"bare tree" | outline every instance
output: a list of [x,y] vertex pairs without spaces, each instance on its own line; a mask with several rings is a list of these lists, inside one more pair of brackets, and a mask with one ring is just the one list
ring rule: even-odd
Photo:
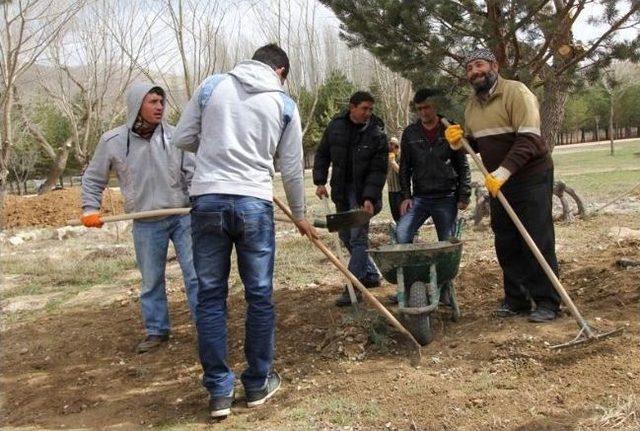
[[379,90],[378,99],[378,104],[382,106],[382,112],[385,123],[388,130],[391,134],[398,136],[406,125],[409,123],[411,114],[410,107],[412,87],[411,82],[399,76],[390,70],[376,59],[372,59],[374,74],[374,82]]
[[0,104],[2,108],[2,120],[0,150],[0,206],[3,201],[4,192],[9,171],[8,163],[13,143],[13,137],[12,120],[15,88],[17,80],[26,72],[57,37],[69,20],[83,5],[85,1],[35,0],[17,0],[10,2],[3,2],[0,6],[0,11],[2,15],[0,29]]
[[[69,121],[75,159],[83,168],[87,165],[91,157],[99,136],[104,129],[115,118],[120,118],[124,112],[123,96],[131,83],[140,73],[110,34],[109,28],[117,25],[120,16],[110,13],[112,9],[104,2],[90,5],[75,16],[71,28],[59,35],[57,42],[47,51],[51,64],[56,69],[52,80],[40,75],[41,89]],[[148,39],[143,39],[132,46],[136,57],[141,55]]]
[[195,87],[209,75],[216,71],[224,70],[228,64],[227,48],[230,44],[230,39],[227,35],[225,25],[235,7],[239,6],[239,1],[232,2],[217,0],[164,0],[164,15],[169,18],[165,23],[171,31],[174,37],[174,41],[183,74],[183,81],[187,99],[191,97]]
[[319,6],[318,2],[307,0],[276,0],[272,8],[254,7],[254,12],[260,24],[259,28],[265,40],[270,41],[276,41],[288,52],[292,67],[287,81],[291,94],[295,97],[299,96],[303,88],[309,90],[313,98],[310,109],[302,120],[304,125],[303,136],[307,133],[314,117],[318,101],[320,88],[325,70],[323,66],[322,47],[322,33],[318,18]]
[[616,137],[616,126],[616,105],[626,90],[636,83],[634,77],[630,81],[630,77],[625,75],[624,64],[616,63],[606,68],[601,77],[602,85],[608,95],[609,109],[609,126],[610,154],[612,157],[615,153],[614,141]]
[[40,149],[52,163],[49,173],[45,181],[38,189],[39,194],[49,192],[63,173],[67,163],[68,157],[72,147],[73,135],[69,136],[61,145],[56,148],[47,138],[45,134],[38,125],[33,122],[27,113],[28,108],[23,105],[17,93],[14,93],[15,103],[26,129],[33,138]]

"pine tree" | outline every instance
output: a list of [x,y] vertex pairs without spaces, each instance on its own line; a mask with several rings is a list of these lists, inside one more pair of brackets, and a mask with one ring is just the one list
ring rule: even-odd
[[[489,0],[482,2],[467,0],[395,0],[320,0],[334,11],[342,23],[341,37],[352,46],[362,46],[378,57],[385,65],[409,79],[418,87],[426,84],[458,91],[467,83],[462,66],[465,54],[478,47],[490,48],[495,54],[503,76],[519,80],[532,87],[542,86],[541,112],[544,136],[553,147],[560,129],[568,94],[579,72],[590,69],[595,72],[608,65],[614,59],[627,59],[638,60],[640,56],[640,35],[632,40],[621,40],[618,36],[619,31],[638,22],[640,18],[640,2],[636,0]],[[572,30],[577,18],[595,14],[589,21],[594,27],[595,39],[584,42],[575,39]]]

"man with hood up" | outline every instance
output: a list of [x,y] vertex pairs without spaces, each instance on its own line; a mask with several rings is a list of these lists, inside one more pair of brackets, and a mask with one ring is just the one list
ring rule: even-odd
[[[361,208],[373,215],[378,213],[382,206],[382,192],[386,179],[388,163],[388,144],[382,120],[373,114],[374,98],[369,92],[357,91],[351,96],[347,110],[335,116],[327,126],[315,156],[313,172],[313,179],[316,186],[316,194],[320,199],[329,197],[326,187],[329,167],[333,167],[330,182],[331,190],[331,198],[339,212]],[[369,223],[362,226],[339,231],[340,238],[351,255],[347,268],[368,288],[380,286],[380,273],[367,253]],[[336,302],[337,307],[350,305],[350,298],[346,287]]]
[[275,315],[272,297],[275,248],[275,234],[273,204],[274,157],[277,151],[286,196],[301,233],[317,237],[316,232],[305,218],[304,179],[301,120],[296,105],[282,87],[290,68],[287,54],[274,43],[258,48],[251,60],[240,62],[231,72],[209,76],[198,88],[184,110],[174,135],[174,144],[188,151],[196,152],[196,168],[191,187],[194,262],[199,282],[197,321],[199,353],[203,369],[203,383],[210,395],[209,409],[212,417],[224,417],[230,414],[234,395],[235,376],[227,361],[227,301],[231,251],[235,245],[239,274],[244,286],[247,305],[244,348],[247,366],[241,376],[248,408],[260,406],[280,388],[281,378],[273,368],[275,333]]
[[[127,213],[189,206],[188,189],[194,166],[193,156],[178,149],[171,145],[173,128],[163,120],[165,105],[165,93],[163,89],[150,83],[133,83],[127,94],[127,123],[102,135],[91,161],[82,178],[82,221],[85,226],[100,228],[104,224],[99,214],[103,191],[108,185],[110,169],[116,172],[124,202],[124,209]],[[190,220],[189,215],[176,215],[167,217],[134,220],[133,225],[133,235],[137,264],[142,276],[140,303],[147,337],[137,345],[136,351],[143,354],[169,340],[170,326],[165,281],[165,270],[169,240],[173,243],[182,272],[189,306],[194,322],[197,302],[197,279],[193,265]]]

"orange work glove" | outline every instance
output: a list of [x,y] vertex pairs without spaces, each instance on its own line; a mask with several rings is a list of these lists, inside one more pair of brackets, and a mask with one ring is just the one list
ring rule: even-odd
[[84,214],[81,216],[81,220],[84,226],[87,227],[101,228],[104,224],[103,220],[101,218],[99,213],[87,213],[89,214]]
[[493,197],[496,198],[501,187],[507,181],[511,174],[506,168],[500,166],[500,167],[485,177],[485,185],[488,190]]

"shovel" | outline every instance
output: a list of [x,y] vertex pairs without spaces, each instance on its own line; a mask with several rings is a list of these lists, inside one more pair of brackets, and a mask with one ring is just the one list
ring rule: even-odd
[[314,226],[317,227],[325,228],[330,232],[336,232],[342,230],[364,225],[371,219],[372,215],[362,209],[352,209],[352,210],[330,214],[326,214],[326,221],[319,219],[314,220]]
[[[589,325],[583,317],[563,286],[539,250],[537,246],[516,214],[501,191],[498,191],[497,197],[514,224],[529,247],[531,251],[567,307],[578,324],[580,330],[577,335],[573,340],[567,342],[552,346],[551,349],[558,349],[580,345],[602,340],[609,337],[618,336],[623,333],[624,328],[620,328],[610,331],[602,333],[596,333]],[[478,155],[473,151],[466,138],[462,138],[463,147],[471,156],[485,178],[489,174]],[[447,127],[451,124],[443,117],[441,122]]]
[[[335,266],[339,270],[351,281],[352,285],[358,289],[363,294],[363,298],[376,308],[389,323],[401,333],[405,335],[411,342],[414,348],[415,356],[411,358],[411,362],[414,366],[419,364],[421,357],[420,345],[409,331],[400,324],[390,311],[386,309],[350,271],[340,261],[323,243],[321,240],[308,236],[309,240],[319,249],[324,253]],[[294,223],[296,222],[289,208],[278,198],[274,196],[273,199],[276,204]]]
[[[357,310],[358,304],[356,295],[352,284],[348,277],[345,277],[346,284],[352,307]],[[345,257],[342,250],[339,238],[335,235],[331,235],[333,238],[335,250],[338,257],[341,263],[345,266],[347,266]],[[328,198],[324,197],[320,197],[328,220],[330,213],[330,209],[329,205]],[[315,221],[313,226],[318,227]]]

